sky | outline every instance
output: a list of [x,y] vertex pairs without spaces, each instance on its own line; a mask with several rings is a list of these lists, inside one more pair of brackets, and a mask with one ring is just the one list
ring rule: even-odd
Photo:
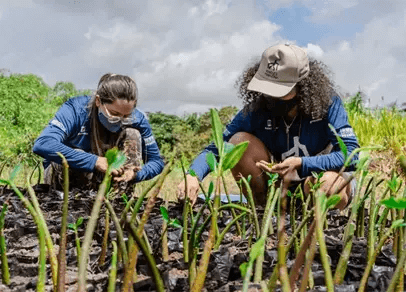
[[134,78],[138,86],[139,94],[138,108],[150,112],[158,111],[181,115],[193,112],[204,112],[210,108],[231,105],[242,107],[242,101],[237,97],[236,80],[249,65],[259,60],[263,51],[270,46],[282,43],[292,43],[307,49],[308,54],[328,65],[333,74],[340,95],[354,95],[359,89],[366,95],[369,106],[376,106],[393,102],[400,104],[406,101],[403,86],[406,80],[406,0],[271,0],[45,0],[0,0],[0,69],[6,69],[13,73],[32,73],[42,77],[47,84],[52,86],[58,81],[73,82],[78,89],[95,89],[100,77],[107,72],[128,75]]

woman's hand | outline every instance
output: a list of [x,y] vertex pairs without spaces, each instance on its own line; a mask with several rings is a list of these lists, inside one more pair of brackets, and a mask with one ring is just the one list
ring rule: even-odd
[[[118,182],[121,181],[129,181],[135,177],[136,173],[141,168],[137,167],[133,167],[131,168],[127,167],[123,167],[119,169],[112,170],[111,173],[113,180]],[[108,165],[107,158],[103,157],[98,157],[97,161],[95,166],[97,170],[103,173],[107,172]]]
[[[197,199],[198,192],[199,188],[199,182],[197,178],[189,174],[186,175],[187,186],[188,190],[187,191],[187,196],[188,196],[190,200],[192,205],[194,205]],[[185,183],[183,180],[178,186],[178,198],[182,201],[185,197]]]
[[274,173],[278,173],[281,177],[286,179],[290,181],[297,181],[301,179],[298,175],[297,170],[301,167],[302,163],[302,159],[299,157],[291,157],[289,158],[288,158],[282,162],[273,166],[271,166],[269,162],[262,160],[256,163],[256,166],[263,170],[267,172]]
[[142,168],[140,167],[130,167],[132,168],[127,167],[123,167],[118,170],[117,169],[118,174],[117,176],[113,175],[113,181],[116,182],[120,182],[124,181],[126,182],[130,181],[136,177],[137,171],[138,171]]

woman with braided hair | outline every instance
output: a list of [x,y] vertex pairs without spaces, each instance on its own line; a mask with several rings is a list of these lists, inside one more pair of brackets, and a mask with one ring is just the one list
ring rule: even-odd
[[[60,152],[66,157],[71,170],[70,176],[73,186],[87,187],[92,189],[97,188],[108,166],[107,161],[104,155],[107,150],[116,146],[126,154],[127,161],[121,169],[112,171],[113,181],[118,183],[125,189],[137,182],[150,179],[159,174],[163,168],[163,162],[146,116],[136,108],[138,98],[137,85],[131,77],[115,74],[105,74],[101,78],[94,96],[81,96],[70,99],[64,103],[35,142],[33,151],[44,158],[45,183],[52,184],[55,188],[60,189],[62,185],[61,158],[55,153]],[[144,165],[140,167],[143,159]]]
[[[322,189],[329,194],[342,184],[349,173],[345,173],[342,177],[338,177],[338,172],[344,164],[344,157],[340,150],[338,142],[328,124],[331,124],[347,146],[349,154],[359,146],[354,133],[348,122],[347,115],[340,98],[334,91],[334,85],[327,68],[322,62],[307,58],[306,50],[294,45],[276,45],[264,51],[261,61],[246,69],[237,81],[239,96],[244,102],[244,107],[227,126],[223,134],[224,141],[234,144],[249,140],[249,145],[241,160],[231,171],[236,181],[242,176],[252,175],[251,186],[257,204],[263,204],[266,200],[268,178],[264,172],[278,173],[282,177],[294,178],[295,183],[304,182],[304,192],[309,193],[309,182],[315,183],[311,173],[324,171],[322,178]],[[195,159],[191,167],[198,177],[187,176],[188,191],[184,189],[184,183],[179,183],[178,194],[181,199],[187,194],[194,203],[199,187],[198,180],[202,180],[211,171],[206,161],[206,154],[210,151],[217,155],[217,150],[212,143]],[[355,180],[340,192],[341,200],[337,206],[341,209],[348,205],[355,188]],[[276,164],[270,167],[271,162]]]

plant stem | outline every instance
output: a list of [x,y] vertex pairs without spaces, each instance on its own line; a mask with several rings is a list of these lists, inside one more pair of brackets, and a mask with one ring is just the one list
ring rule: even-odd
[[[104,265],[107,252],[108,239],[109,235],[110,225],[110,214],[108,210],[106,210],[105,213],[105,226],[104,231],[103,238],[100,255],[99,260],[99,266],[100,266]],[[106,198],[105,203],[107,200]]]
[[261,233],[260,231],[260,227],[257,214],[256,212],[255,203],[253,197],[252,191],[250,186],[246,178],[243,177],[241,178],[244,184],[245,185],[249,203],[252,211],[252,215],[254,219],[255,229],[256,234],[256,238],[259,238]]
[[113,250],[112,254],[111,263],[109,274],[108,288],[107,292],[115,292],[116,288],[116,284],[117,266],[117,246],[116,241],[112,241]]
[[309,252],[307,256],[306,261],[303,272],[303,274],[300,286],[300,290],[298,291],[302,292],[306,291],[308,280],[309,282],[309,277],[312,271],[311,272],[311,267],[313,262],[316,250],[317,238],[315,235],[312,239],[312,240]]
[[[162,257],[164,262],[167,262],[169,259],[168,240],[167,232],[168,226],[168,222],[165,220],[163,220],[162,227],[162,231],[161,235],[162,241]],[[167,210],[168,208],[168,200],[165,200],[165,201],[164,205]]]
[[[183,242],[183,250],[184,262],[187,263],[189,262],[189,254],[188,233],[188,224],[189,208],[190,200],[188,195],[187,193],[185,200],[184,199],[183,214],[182,216],[183,220],[182,240]],[[181,164],[184,180],[185,190],[186,194],[188,191],[188,187],[185,168],[183,162],[182,157],[181,160]]]
[[325,217],[324,219],[321,203],[322,197],[321,199],[322,193],[321,195],[320,191],[316,193],[316,206],[315,210],[316,226],[316,234],[317,240],[319,244],[320,255],[324,271],[325,282],[328,292],[334,292],[334,287],[330,265],[328,260],[328,256],[326,244],[324,239],[323,228]]
[[[62,292],[65,291],[65,285],[66,263],[66,252],[67,236],[66,232],[67,228],[68,203],[69,197],[69,166],[67,161],[64,156],[60,153],[58,153],[62,160],[63,169],[64,177],[64,199],[62,209],[61,229],[60,234],[60,247],[59,252],[58,275],[58,292]],[[39,215],[42,212],[38,212]]]
[[234,224],[236,224],[236,221],[237,223],[239,219],[246,215],[245,211],[231,221],[224,229],[221,233],[219,237],[217,239],[216,244],[215,244],[213,249],[216,250],[219,248],[222,241],[225,235]]
[[367,284],[368,278],[372,269],[377,256],[380,252],[385,242],[388,238],[394,229],[390,228],[380,240],[370,259],[369,259],[359,285],[359,289],[358,292],[364,292]]
[[291,290],[286,263],[286,254],[287,252],[285,243],[286,239],[285,224],[286,213],[287,199],[287,193],[290,181],[284,178],[282,182],[283,187],[280,199],[280,213],[278,227],[278,256],[279,276],[281,283],[283,292],[290,292]]
[[45,292],[46,272],[46,247],[45,236],[43,227],[39,224],[37,224],[37,229],[39,241],[39,251],[40,249],[39,256],[39,267],[38,280],[36,290],[38,292]]
[[[269,227],[271,223],[272,213],[270,209],[273,198],[275,193],[275,188],[273,184],[270,188],[271,189],[268,195],[267,201],[262,224],[261,237],[264,241],[265,242],[268,235]],[[262,274],[264,257],[264,253],[262,251],[258,256],[256,260],[255,272],[254,277],[254,282],[255,282],[259,283],[262,279]]]
[[[24,205],[29,211],[35,222],[34,216],[38,216],[38,222],[42,227],[45,233],[45,237],[46,243],[52,274],[52,278],[54,290],[57,291],[58,273],[58,260],[54,250],[53,242],[48,228],[42,212],[40,208],[39,203],[36,196],[34,191],[30,185],[27,185],[27,189],[31,199],[32,204],[24,197],[19,197],[23,202]],[[32,207],[33,213],[30,210]]]
[[77,254],[77,259],[79,259],[80,258],[81,248],[80,240],[77,229],[74,230],[75,235],[75,239]]
[[220,181],[221,177],[217,177],[216,182],[216,188],[214,200],[213,211],[211,218],[211,224],[209,233],[209,237],[205,243],[204,251],[199,264],[197,275],[193,283],[191,291],[194,292],[200,292],[203,288],[209,262],[210,254],[214,245],[217,222],[217,218],[220,201]]
[[100,187],[96,196],[94,204],[92,210],[91,215],[88,221],[80,256],[78,266],[78,292],[86,292],[87,261],[90,252],[90,248],[92,241],[93,235],[99,216],[100,209],[105,195],[107,191],[107,187],[111,178],[110,174],[111,173],[107,172]]
[[[184,201],[183,210],[183,216],[182,214],[183,221],[182,236],[183,246],[183,250],[184,262],[187,263],[189,262],[189,253],[188,234],[188,224],[189,210],[189,206],[190,202],[189,197],[186,197]],[[187,184],[185,178],[185,185]]]
[[[223,186],[225,192],[229,203],[231,204],[232,203],[230,198],[226,183],[224,176],[224,174],[222,174],[222,178]],[[236,221],[237,235],[240,236],[241,236],[242,232],[241,228],[239,224],[238,220]],[[231,211],[233,219],[234,219],[238,216],[237,215],[234,209],[231,209]]]
[[7,253],[6,242],[4,234],[5,218],[6,213],[8,209],[8,201],[4,202],[0,216],[0,245],[1,263],[1,267],[2,283],[6,285],[10,285],[10,276],[8,262]]
[[108,200],[105,200],[105,204],[108,210],[112,217],[113,222],[115,226],[117,235],[117,240],[121,251],[124,264],[126,264],[128,260],[128,255],[127,250],[124,239],[123,231],[120,224],[119,220],[111,204]]
[[[170,170],[172,166],[176,153],[175,150],[170,161],[165,167],[162,172],[157,181],[156,186],[150,197],[149,197],[139,224],[137,228],[137,236],[141,237],[144,231],[144,227],[155,204],[156,198],[160,191],[164,181]],[[122,288],[123,291],[131,291],[137,261],[138,247],[136,244],[129,246],[129,256],[127,264],[125,268],[126,272],[124,276]],[[141,205],[143,201],[139,199],[133,211],[132,218],[131,216],[130,222],[134,222],[136,219],[137,213],[140,207],[138,207],[137,205],[139,201]]]
[[132,234],[137,244],[144,254],[146,258],[153,275],[155,283],[156,289],[159,292],[163,292],[165,291],[164,284],[158,269],[154,258],[139,235],[139,231],[135,226],[134,224],[129,221],[127,221],[127,227],[129,227],[129,230]]

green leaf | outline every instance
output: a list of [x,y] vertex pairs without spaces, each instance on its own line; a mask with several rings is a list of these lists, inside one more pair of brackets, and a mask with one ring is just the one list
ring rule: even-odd
[[334,127],[330,124],[329,125],[329,126],[331,130],[334,134],[335,135],[339,145],[340,149],[344,156],[344,161],[346,161],[348,156],[348,151],[347,147],[341,138],[336,131]]
[[83,217],[79,217],[76,222],[76,226],[79,227],[83,222]]
[[248,147],[248,141],[245,141],[235,146],[230,152],[225,155],[222,167],[224,172],[225,171],[234,167],[239,161]]
[[250,254],[250,258],[249,260],[250,262],[255,260],[260,254],[264,252],[265,248],[265,238],[263,238],[261,237],[251,248]]
[[387,207],[391,209],[406,209],[406,198],[396,199],[393,197],[390,198],[385,200],[382,200],[381,203],[383,204]]
[[108,165],[114,164],[113,163],[116,159],[118,151],[118,148],[116,147],[113,148],[106,151],[105,156],[107,159]]
[[170,219],[169,226],[171,226],[177,228],[182,228],[181,222],[177,219],[172,219],[171,221]]
[[243,262],[245,263],[242,263],[239,267],[240,272],[243,278],[245,277],[247,270],[248,262]]
[[224,153],[226,154],[232,151],[235,147],[235,145],[231,143],[227,142],[224,142]]
[[18,173],[21,169],[22,165],[21,164],[17,164],[19,165],[16,165],[10,175],[9,180],[11,183],[14,180]]
[[210,109],[211,119],[212,131],[213,135],[213,139],[216,146],[220,155],[222,155],[224,146],[223,141],[222,126],[218,113],[216,109]]
[[167,210],[164,206],[160,206],[161,216],[162,214],[163,219],[167,222],[169,222],[169,215]]
[[69,223],[67,226],[69,229],[76,230],[76,225],[72,223]]
[[209,164],[211,171],[215,171],[216,169],[217,162],[214,154],[211,151],[207,153],[206,158],[208,164]]
[[194,170],[193,169],[189,169],[188,172],[191,176],[196,177],[197,177],[197,176]]
[[8,180],[0,179],[0,184],[3,184],[10,185],[10,182]]
[[391,226],[392,229],[402,227],[406,225],[406,224],[405,224],[403,219],[399,219],[399,220],[394,221]]
[[129,203],[128,202],[128,196],[124,193],[123,192],[122,196],[121,196],[125,204]]
[[212,180],[209,185],[208,192],[208,196],[210,197],[214,189],[214,184]]
[[327,201],[326,206],[327,209],[335,207],[340,201],[341,199],[339,195],[333,195],[329,197]]
[[115,169],[119,169],[122,165],[123,166],[126,161],[126,156],[120,150],[117,154],[115,159],[111,165],[111,170]]

